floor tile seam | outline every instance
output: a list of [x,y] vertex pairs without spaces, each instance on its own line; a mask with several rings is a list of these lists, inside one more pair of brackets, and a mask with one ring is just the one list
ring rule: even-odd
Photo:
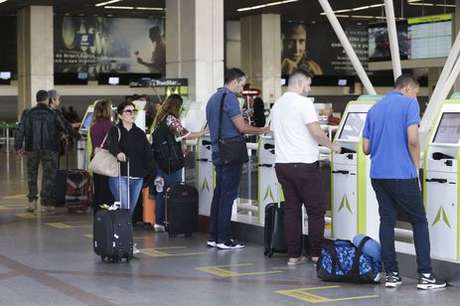
[[117,305],[108,300],[92,293],[62,281],[44,272],[14,260],[4,255],[0,255],[0,264],[7,267],[19,275],[27,277],[36,281],[43,285],[59,292],[70,298],[72,298],[86,305],[93,306],[91,305],[106,306],[115,306]]

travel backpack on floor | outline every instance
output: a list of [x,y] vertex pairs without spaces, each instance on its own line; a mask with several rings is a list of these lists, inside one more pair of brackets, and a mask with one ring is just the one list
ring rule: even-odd
[[318,278],[327,281],[343,282],[362,283],[376,283],[380,281],[382,266],[381,262],[375,260],[371,257],[363,253],[364,244],[371,238],[367,237],[364,237],[357,248],[350,240],[342,240],[328,241],[323,245],[317,265],[317,274]]

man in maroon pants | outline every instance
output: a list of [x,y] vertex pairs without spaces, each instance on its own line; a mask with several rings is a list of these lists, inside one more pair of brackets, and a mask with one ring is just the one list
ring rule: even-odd
[[324,217],[326,209],[326,202],[321,183],[320,170],[318,161],[319,153],[318,144],[329,148],[335,152],[340,152],[340,148],[332,143],[320,127],[312,99],[307,98],[311,83],[311,75],[306,71],[300,69],[293,72],[289,78],[288,89],[275,103],[271,115],[271,128],[274,134],[276,160],[275,165],[276,175],[285,195],[284,214],[285,234],[288,247],[289,265],[295,265],[306,262],[306,258],[302,254],[302,247],[298,238],[302,228],[300,218],[302,204],[304,204],[308,215],[308,229],[312,260],[317,261],[320,251],[320,247],[324,234]]

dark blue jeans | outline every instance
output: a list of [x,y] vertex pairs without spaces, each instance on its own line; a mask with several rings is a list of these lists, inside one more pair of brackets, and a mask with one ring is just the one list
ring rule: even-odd
[[168,175],[165,172],[158,168],[157,171],[157,177],[162,177],[164,180],[163,192],[157,194],[156,198],[157,202],[156,207],[156,224],[163,225],[165,216],[164,193],[168,187],[181,183],[182,179],[182,169],[179,170]]
[[379,205],[380,223],[380,240],[382,247],[382,258],[386,272],[398,272],[398,265],[396,259],[394,240],[394,231],[397,213],[396,207],[401,208],[407,215],[413,229],[415,249],[416,253],[418,270],[419,273],[432,273],[430,253],[430,246],[428,226],[426,215],[421,196],[419,185],[417,179],[372,179],[372,185],[377,197]]
[[219,242],[224,242],[231,238],[232,238],[231,227],[231,216],[233,203],[238,194],[239,187],[242,168],[242,164],[236,165],[222,165],[218,162],[214,162],[216,174],[216,184],[211,205],[211,209],[209,223],[209,240]]

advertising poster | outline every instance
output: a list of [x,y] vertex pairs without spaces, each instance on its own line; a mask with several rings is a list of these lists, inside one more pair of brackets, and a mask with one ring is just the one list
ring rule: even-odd
[[[289,75],[295,68],[303,68],[308,70],[314,75],[355,75],[355,72],[334,31],[328,24],[313,24],[295,23],[291,22],[282,24],[282,76]],[[347,36],[365,69],[367,69],[368,57],[368,34],[366,25],[349,24],[344,26]]]
[[64,16],[56,18],[55,24],[54,50],[55,73],[72,73],[85,72],[93,79],[97,73],[159,73],[165,76],[165,57],[166,47],[164,37],[164,19],[160,18],[143,19],[125,18],[79,17],[68,17]]

